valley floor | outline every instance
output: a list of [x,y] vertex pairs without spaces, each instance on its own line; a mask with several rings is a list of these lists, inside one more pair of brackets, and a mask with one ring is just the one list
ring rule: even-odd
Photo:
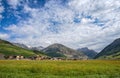
[[22,60],[15,61],[17,60],[0,60],[0,78],[120,78],[120,60],[92,60],[78,61],[74,61],[66,60],[68,61],[63,60],[59,61],[49,61],[51,60],[35,61],[30,60],[26,61]]

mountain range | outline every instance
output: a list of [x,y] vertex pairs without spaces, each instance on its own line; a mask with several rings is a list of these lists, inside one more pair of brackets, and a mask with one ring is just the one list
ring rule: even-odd
[[83,54],[79,52],[77,52],[77,51],[67,47],[61,44],[54,44],[47,47],[42,50],[40,50],[44,47],[39,46],[41,47],[29,47],[23,44],[17,43],[13,43],[3,40],[0,39],[0,54],[2,54],[6,56],[15,55],[22,55],[26,57],[37,55],[39,54],[40,55],[46,55],[52,57],[68,58],[71,59],[84,59],[88,57]]
[[76,50],[82,52],[87,56],[88,56],[89,59],[93,59],[97,54],[98,53],[93,50],[89,49],[86,47],[82,48],[80,48]]
[[24,44],[18,43],[11,43],[14,45],[25,49],[34,50],[40,51],[45,47],[40,46],[36,47],[33,47],[29,46],[29,47]]
[[28,56],[41,55],[46,55],[52,57],[62,58],[71,59],[94,59],[92,58],[97,59],[120,59],[120,38],[119,38],[115,40],[110,44],[104,48],[101,52],[97,54],[98,53],[93,50],[88,49],[87,47],[83,48],[78,48],[80,49],[75,50],[64,45],[57,43],[47,46],[49,47],[43,48],[42,46],[36,47],[29,47],[23,44],[17,43],[11,43],[11,42],[0,39],[0,55],[22,55],[28,57]]
[[48,55],[52,57],[62,57],[70,59],[74,59],[72,58],[77,59],[87,59],[87,56],[82,53],[83,52],[78,52],[75,50],[67,47],[61,44],[56,43],[54,44],[53,44],[47,47],[42,50],[44,52]]
[[29,49],[29,47],[24,44],[18,43],[11,43],[14,45],[25,49]]

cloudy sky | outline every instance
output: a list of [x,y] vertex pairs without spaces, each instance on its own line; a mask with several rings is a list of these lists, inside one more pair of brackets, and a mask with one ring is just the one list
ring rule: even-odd
[[45,47],[51,44],[56,43],[60,43],[72,48],[76,49],[77,48],[87,47],[91,49],[93,49],[99,52],[101,50],[107,45],[111,43],[114,39],[119,38],[120,38],[120,0],[0,0],[0,38],[3,39],[7,40],[12,42],[23,43],[30,46],[41,46]]

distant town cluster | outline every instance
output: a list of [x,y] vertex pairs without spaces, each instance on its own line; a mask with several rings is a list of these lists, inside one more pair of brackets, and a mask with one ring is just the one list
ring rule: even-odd
[[72,58],[66,58],[60,57],[56,57],[42,56],[38,55],[27,57],[20,55],[15,55],[11,56],[13,55],[6,56],[2,54],[0,54],[0,60],[87,60],[88,58],[87,57],[83,59],[82,57],[78,59]]

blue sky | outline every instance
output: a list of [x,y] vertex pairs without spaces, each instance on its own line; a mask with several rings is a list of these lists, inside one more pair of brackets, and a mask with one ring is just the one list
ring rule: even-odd
[[120,0],[0,0],[0,38],[13,42],[21,43],[25,44],[29,46],[41,46],[45,47],[51,44],[56,43],[60,43],[72,48],[76,49],[77,48],[87,47],[91,49],[98,51],[102,50],[103,48],[117,38],[120,38]]

